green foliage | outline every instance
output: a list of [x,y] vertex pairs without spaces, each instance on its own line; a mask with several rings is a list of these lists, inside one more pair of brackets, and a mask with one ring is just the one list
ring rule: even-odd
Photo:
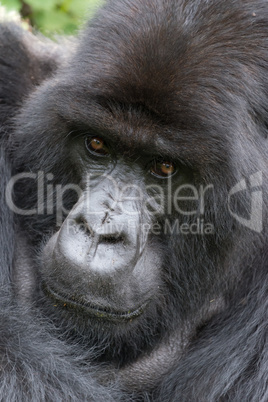
[[52,34],[56,33],[63,34],[71,34],[75,32],[79,26],[86,18],[90,18],[94,13],[99,5],[103,4],[103,0],[24,0],[0,0],[0,5],[3,5],[8,10],[15,10],[19,12],[22,18],[28,20],[30,24],[45,34]]

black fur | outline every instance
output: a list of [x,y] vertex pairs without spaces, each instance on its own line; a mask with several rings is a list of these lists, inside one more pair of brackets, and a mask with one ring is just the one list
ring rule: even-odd
[[[1,294],[0,301],[0,400],[5,402],[22,401],[121,401],[201,402],[232,401],[268,402],[268,349],[267,345],[268,277],[267,219],[268,91],[268,3],[264,0],[123,0],[114,0],[105,5],[74,41],[56,44],[33,35],[14,25],[0,25],[0,239]],[[73,150],[77,140],[77,127],[84,132],[98,130],[110,138],[127,162],[130,170],[142,154],[169,156],[196,187],[212,184],[215,191],[207,194],[205,212],[196,214],[214,225],[214,232],[210,236],[173,234],[152,237],[151,244],[161,261],[161,268],[148,308],[143,315],[123,325],[108,325],[104,320],[95,321],[82,312],[66,311],[46,297],[42,287],[44,272],[41,261],[44,245],[56,228],[56,214],[21,216],[9,210],[5,196],[6,187],[11,177],[22,172],[38,172],[53,173],[53,184],[81,183],[85,163],[75,159]],[[231,216],[227,203],[230,189],[245,178],[249,188],[249,178],[258,172],[262,174],[262,229],[256,231],[244,226]],[[31,179],[15,187],[14,199],[20,208],[32,208],[36,205],[35,184]],[[251,194],[250,190],[240,192],[234,207],[239,216],[249,217]],[[70,196],[64,201],[71,207],[76,201]],[[136,181],[136,174],[127,172],[130,180]],[[193,217],[184,218],[184,223],[193,223]],[[166,216],[160,215],[157,222],[163,222]]]

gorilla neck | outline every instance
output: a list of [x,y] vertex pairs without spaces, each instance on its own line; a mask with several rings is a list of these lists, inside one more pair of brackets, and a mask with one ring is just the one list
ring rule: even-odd
[[191,334],[186,332],[191,330],[189,329],[180,330],[180,333],[176,332],[168,337],[155,348],[150,354],[146,354],[137,360],[136,362],[126,366],[117,372],[117,376],[123,388],[127,390],[140,391],[149,391],[155,387],[172,368],[179,364],[178,363],[183,351],[188,345],[187,337]]
[[196,334],[198,327],[202,326],[220,312],[224,307],[224,302],[222,297],[220,297],[208,306],[204,306],[201,310],[199,318],[190,323],[189,322],[176,329],[172,333],[168,335],[149,353],[145,353],[134,362],[123,367],[119,370],[113,367],[110,367],[103,371],[101,375],[98,379],[101,383],[105,384],[115,380],[119,381],[123,389],[138,392],[153,390],[172,369],[178,366],[178,362]]

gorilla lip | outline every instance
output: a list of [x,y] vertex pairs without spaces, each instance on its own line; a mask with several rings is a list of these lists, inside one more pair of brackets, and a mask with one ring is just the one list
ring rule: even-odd
[[104,307],[93,304],[85,301],[71,300],[67,297],[66,297],[51,289],[52,288],[43,282],[42,287],[45,294],[65,308],[74,309],[83,309],[83,311],[88,313],[89,315],[97,318],[104,319],[117,322],[124,321],[129,321],[140,316],[143,312],[147,302],[142,305],[134,310],[129,310],[126,312],[120,312],[114,311],[109,308]]

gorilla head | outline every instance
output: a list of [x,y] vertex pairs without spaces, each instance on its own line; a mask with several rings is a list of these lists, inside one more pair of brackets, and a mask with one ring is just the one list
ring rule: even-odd
[[[66,345],[74,345],[79,351],[94,350],[90,359],[84,359],[81,365],[105,364],[97,378],[97,386],[110,387],[116,374],[120,390],[132,394],[133,399],[171,401],[245,400],[250,395],[265,402],[265,386],[255,378],[265,369],[260,349],[264,348],[264,294],[266,285],[266,212],[265,207],[267,160],[267,58],[268,7],[264,2],[236,1],[126,1],[116,0],[107,4],[81,34],[77,44],[70,43],[71,50],[47,44],[33,60],[30,34],[23,34],[24,68],[36,62],[35,70],[30,79],[36,84],[45,59],[51,65],[42,75],[43,83],[34,89],[20,78],[23,89],[23,105],[16,108],[14,121],[2,118],[10,133],[8,151],[14,176],[7,186],[6,198],[16,217],[16,250],[12,277],[15,299],[19,299],[46,326],[46,318],[53,323],[54,336]],[[248,341],[251,353],[245,353]]]

